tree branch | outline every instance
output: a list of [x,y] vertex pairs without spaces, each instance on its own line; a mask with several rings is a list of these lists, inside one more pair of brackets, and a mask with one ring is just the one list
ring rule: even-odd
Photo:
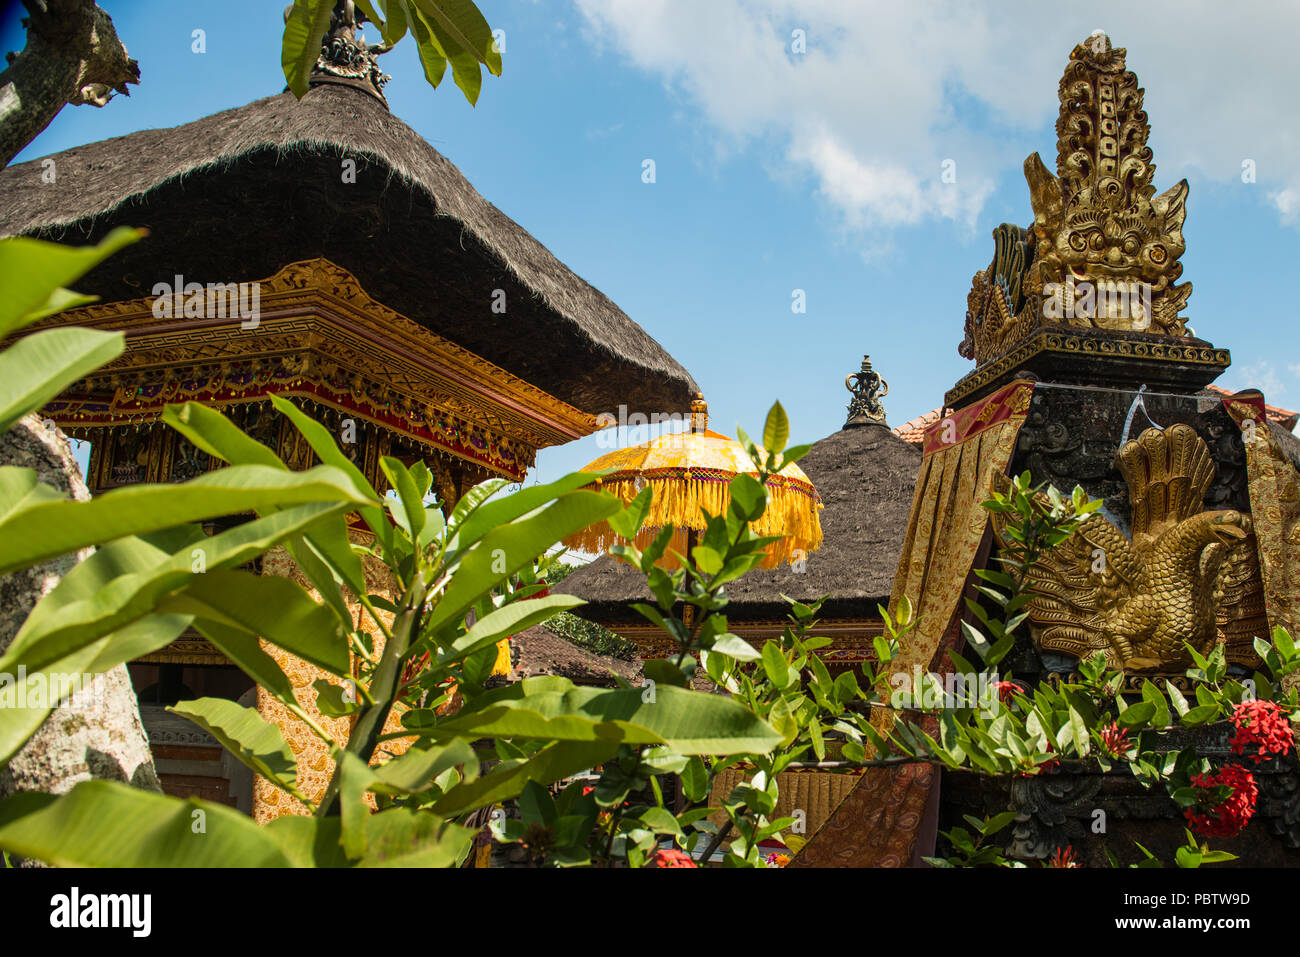
[[8,55],[9,66],[0,74],[0,164],[5,165],[45,129],[66,104],[104,106],[116,92],[128,95],[127,85],[140,82],[139,64],[130,57],[116,33],[110,17],[91,0],[23,0],[30,16],[24,20],[28,39],[22,53]]

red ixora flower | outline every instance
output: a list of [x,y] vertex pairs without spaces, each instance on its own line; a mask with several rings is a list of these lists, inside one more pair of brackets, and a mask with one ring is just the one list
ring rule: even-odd
[[1294,746],[1293,732],[1287,714],[1274,702],[1256,700],[1239,702],[1234,708],[1232,719],[1235,731],[1230,743],[1234,754],[1248,757],[1255,761],[1265,760],[1271,757],[1288,754]]
[[1071,844],[1058,848],[1048,859],[1045,866],[1051,868],[1071,869],[1082,867],[1077,861]]
[[1184,809],[1185,816],[1193,830],[1205,836],[1226,837],[1236,835],[1248,824],[1254,812],[1258,791],[1253,775],[1240,765],[1227,764],[1214,774],[1198,774],[1192,776],[1191,782],[1194,787],[1208,789],[1220,785],[1231,787],[1233,792],[1217,806],[1206,808],[1201,804]]
[[686,852],[673,848],[661,848],[653,852],[648,856],[645,866],[649,868],[697,868],[698,866]]
[[1130,749],[1131,745],[1127,729],[1120,729],[1116,721],[1101,731],[1102,743],[1108,754],[1114,757],[1121,757]]
[[1017,684],[1011,681],[999,681],[991,683],[991,687],[995,689],[1002,704],[1008,705],[1013,702],[1013,696],[1022,690]]

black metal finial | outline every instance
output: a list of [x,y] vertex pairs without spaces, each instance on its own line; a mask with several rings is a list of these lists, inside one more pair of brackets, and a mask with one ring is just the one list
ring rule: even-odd
[[886,414],[880,399],[889,393],[889,386],[886,380],[874,371],[868,355],[864,355],[860,371],[846,377],[845,386],[853,396],[847,407],[848,413],[844,428],[872,424],[886,425]]
[[377,61],[379,55],[388,52],[389,48],[382,45],[369,48],[359,27],[369,21],[365,15],[356,9],[353,0],[339,0],[331,14],[329,33],[322,39],[322,48],[309,80],[311,86],[322,84],[338,84],[351,86],[373,95],[388,106],[382,88],[392,78],[382,72]]

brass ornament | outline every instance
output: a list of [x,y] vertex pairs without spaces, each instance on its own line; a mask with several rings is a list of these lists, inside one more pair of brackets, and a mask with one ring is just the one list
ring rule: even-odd
[[[1036,648],[1082,658],[1103,651],[1109,665],[1139,672],[1181,672],[1190,659],[1185,642],[1204,655],[1220,639],[1221,625],[1238,658],[1249,654],[1240,644],[1250,639],[1235,626],[1254,627],[1253,606],[1258,603],[1258,568],[1250,517],[1235,510],[1203,510],[1204,495],[1214,479],[1215,467],[1206,444],[1192,427],[1178,423],[1167,430],[1149,429],[1119,450],[1115,463],[1130,490],[1132,539],[1102,515],[1094,514],[1062,545],[1046,554],[1030,572],[1035,597],[1027,607]],[[998,513],[992,523],[999,542],[1006,548],[1006,518]],[[1010,480],[998,474],[993,487],[1005,492]]]
[[881,401],[889,392],[889,383],[874,370],[868,355],[864,355],[859,372],[851,374],[845,378],[845,386],[852,396],[847,408],[845,427],[870,424],[887,424],[885,410]]

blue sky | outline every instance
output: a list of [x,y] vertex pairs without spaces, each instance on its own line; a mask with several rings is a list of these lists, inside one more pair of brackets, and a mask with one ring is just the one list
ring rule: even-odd
[[[1219,384],[1261,387],[1275,405],[1300,407],[1300,356],[1294,346],[1290,266],[1300,257],[1300,106],[1293,97],[1300,71],[1288,43],[1300,30],[1300,13],[1283,4],[1101,4],[1082,18],[1031,3],[875,3],[823,0],[481,0],[489,23],[506,31],[503,77],[486,77],[478,106],[471,109],[449,78],[437,92],[426,86],[409,38],[383,60],[392,110],[453,161],[479,190],[656,337],[701,382],[718,431],[757,430],[771,401],[780,398],[790,414],[794,441],[813,441],[841,427],[847,396],[842,384],[866,351],[893,388],[885,404],[895,426],[940,404],[944,391],[971,367],[956,353],[971,276],[991,260],[993,226],[1032,218],[1020,164],[1035,149],[1053,166],[1058,81],[1071,48],[1097,28],[1107,29],[1146,88],[1159,190],[1186,176],[1191,182],[1184,277],[1195,285],[1186,315],[1198,334],[1233,352],[1234,365]],[[279,91],[282,4],[248,0],[172,3],[155,0],[100,0],[142,71],[142,84],[103,109],[66,107],[20,160],[140,129],[175,125]],[[602,452],[592,438],[541,454],[537,474],[544,479],[580,466]],[[8,8],[0,27],[0,47],[20,49],[19,10]],[[940,183],[943,160],[955,160],[957,182]],[[807,314],[791,313],[795,289],[806,291]],[[206,30],[206,53],[192,52],[193,30]],[[644,159],[656,161],[656,183],[641,181]],[[806,53],[790,50],[797,29],[806,36]],[[1255,163],[1255,182],[1241,181],[1246,159]]]

